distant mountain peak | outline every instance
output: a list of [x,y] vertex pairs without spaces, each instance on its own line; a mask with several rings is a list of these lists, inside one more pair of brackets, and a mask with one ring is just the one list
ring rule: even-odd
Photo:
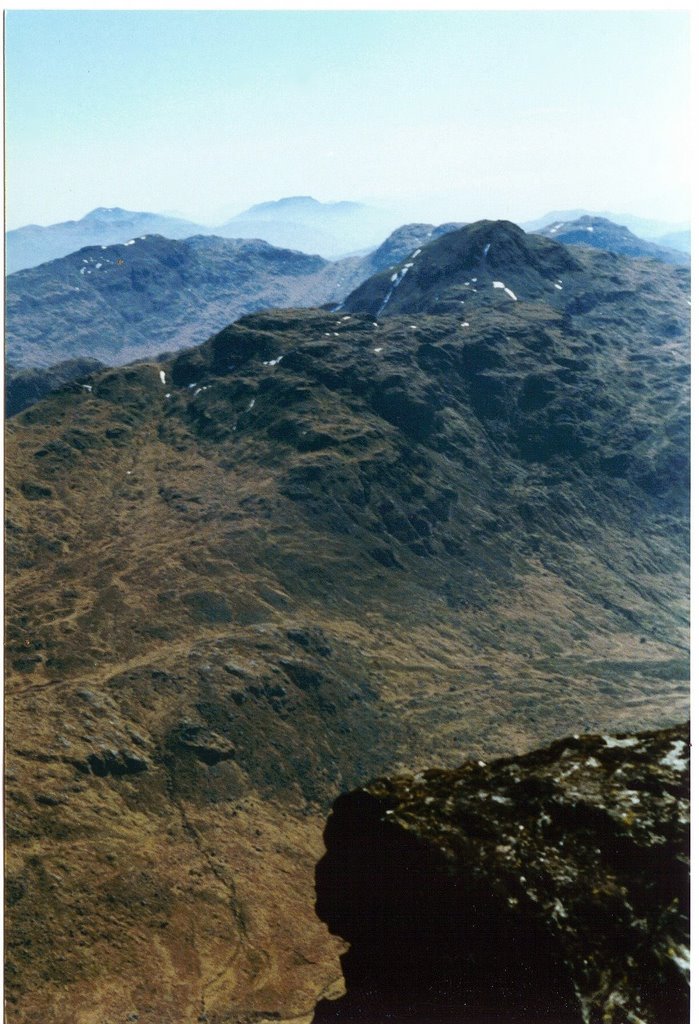
[[615,222],[605,216],[594,214],[585,214],[572,220],[555,220],[534,232],[538,235],[556,240],[568,245],[579,245],[584,244],[611,252],[636,258],[649,258],[680,265],[688,265],[689,257],[686,253],[640,238],[626,226]]

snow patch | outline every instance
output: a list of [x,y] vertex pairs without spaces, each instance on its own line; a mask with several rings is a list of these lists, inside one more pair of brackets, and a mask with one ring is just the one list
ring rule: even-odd
[[166,381],[166,376],[164,371],[160,369],[159,374],[159,376],[161,384],[165,385]]
[[612,748],[619,748],[635,746],[638,741],[636,737],[623,738],[619,738],[608,736],[603,736],[602,738],[605,742],[606,746]]
[[379,316],[386,306],[394,291],[401,283],[409,269],[415,264],[411,263],[407,263],[401,268],[400,272],[395,272],[391,277],[391,285],[376,315]]
[[493,281],[493,288],[498,289],[504,290],[507,295],[515,301],[517,301],[517,297],[513,291],[507,287],[506,287],[504,283],[499,281]]
[[687,767],[688,754],[684,752],[685,748],[685,740],[675,740],[670,750],[660,761],[660,765],[667,766],[679,771],[685,771]]
[[129,246],[135,244],[135,240],[132,239],[122,244],[125,246]]
[[423,249],[419,248],[412,254],[411,259],[415,259],[422,251],[422,250]]

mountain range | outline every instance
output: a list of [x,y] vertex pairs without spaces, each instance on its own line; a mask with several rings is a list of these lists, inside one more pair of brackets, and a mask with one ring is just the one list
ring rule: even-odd
[[340,995],[339,944],[315,917],[314,875],[327,809],[338,794],[375,776],[510,757],[565,735],[668,726],[687,717],[689,270],[527,234],[508,222],[481,221],[415,245],[393,265],[356,287],[340,309],[285,309],[250,313],[197,346],[170,356],[102,371],[29,407],[7,424],[6,623],[7,999],[14,1024],[139,1020],[140,1024],[228,1023],[308,1020],[318,999]]
[[134,212],[121,209],[100,207],[92,211],[79,220],[73,220],[48,226],[30,225],[8,231],[6,235],[6,273],[8,274],[62,257],[88,246],[109,245],[126,241],[136,236],[158,233],[173,239],[183,238],[201,233],[201,227],[192,222],[178,218],[145,212]]
[[94,358],[113,366],[203,340],[244,313],[275,306],[310,306],[337,303],[362,280],[387,267],[419,245],[455,227],[414,224],[399,228],[375,252],[334,262],[295,251],[277,249],[265,242],[201,236],[178,240],[146,235],[112,246],[91,246],[63,258],[8,276],[6,287],[6,353],[12,368],[42,367],[77,358]]
[[[104,207],[93,210],[81,219],[47,226],[30,225],[9,231],[6,236],[6,274],[29,268],[72,253],[87,246],[112,245],[146,234],[159,234],[174,240],[197,235],[215,235],[228,238],[256,238],[281,248],[292,249],[333,259],[375,248],[386,235],[397,228],[397,217],[382,209],[355,202],[320,202],[309,196],[296,196],[254,205],[215,227],[207,227],[179,217]],[[690,236],[687,227],[630,216],[573,210],[549,213],[540,219],[521,224],[527,231],[539,231],[557,222],[570,222],[585,216],[601,217],[626,227],[645,240],[651,240],[666,248],[678,249],[688,254],[690,250]]]
[[300,196],[256,205],[216,227],[206,227],[181,218],[145,212],[135,212],[117,208],[97,208],[81,219],[47,226],[29,225],[9,231],[6,236],[6,274],[29,268],[72,253],[87,246],[114,245],[145,234],[159,234],[171,239],[180,239],[197,235],[215,235],[228,238],[252,238],[266,241],[275,246],[333,258],[378,244],[394,224],[386,213],[363,204],[350,202],[322,203],[310,197]]

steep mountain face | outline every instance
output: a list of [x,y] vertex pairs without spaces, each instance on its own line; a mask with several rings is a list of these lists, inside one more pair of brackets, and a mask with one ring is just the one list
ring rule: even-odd
[[689,266],[689,259],[687,253],[639,238],[626,228],[602,217],[584,216],[572,221],[556,221],[539,230],[538,234],[553,238],[564,244],[585,245],[632,257],[651,258],[666,263]]
[[6,342],[8,360],[18,366],[48,366],[67,358],[93,357],[112,366],[202,341],[241,314],[269,306],[318,305],[341,298],[356,282],[357,259],[336,265],[316,257],[274,248],[265,242],[200,236],[179,240],[144,235],[116,246],[89,247],[46,265],[12,275],[7,279]]
[[217,233],[225,237],[248,237],[260,238],[278,247],[296,249],[309,253],[317,253],[327,258],[334,259],[378,243],[393,225],[385,212],[359,203],[345,201],[322,203],[309,196],[296,196],[259,204],[237,215],[217,229]]
[[592,1020],[628,1024],[674,1024],[689,1020],[689,729],[679,728],[624,736],[573,736],[524,757],[466,764],[455,771],[432,770],[375,782],[338,800],[325,832],[327,851],[317,870],[318,914],[352,945],[342,958],[348,994],[337,1002],[323,1002],[313,1021],[473,1022],[583,1024]]
[[87,246],[112,245],[143,234],[160,234],[173,239],[183,238],[205,232],[200,226],[186,220],[145,212],[136,212],[115,208],[97,208],[79,220],[65,222],[48,226],[30,225],[9,231],[6,235],[6,274],[35,266],[67,255]]
[[[14,418],[7,427],[7,825],[9,1016],[14,1024],[132,1019],[157,1024],[205,1018],[212,1024],[304,1017],[339,978],[338,945],[314,917],[313,873],[327,809],[337,794],[372,777],[433,764],[436,748],[446,769],[470,759],[511,756],[574,732],[666,727],[687,716],[688,281],[686,271],[563,246],[492,223],[450,233],[426,245],[396,289],[428,311],[373,315],[391,273],[366,286],[370,313],[291,310],[253,314],[176,358],[104,371],[77,392],[59,392]],[[474,293],[463,270],[490,245],[484,264],[523,292],[516,301],[491,284]],[[420,260],[436,274],[419,277]]]
[[[5,416],[12,416],[38,401],[50,393],[71,383],[78,382],[92,374],[107,368],[97,360],[87,358],[67,360],[45,369],[34,368],[19,370],[10,364],[5,366]],[[90,387],[86,380],[83,386]]]

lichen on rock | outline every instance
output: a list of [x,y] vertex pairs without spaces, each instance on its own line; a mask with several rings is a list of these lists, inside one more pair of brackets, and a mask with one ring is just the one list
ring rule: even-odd
[[618,736],[575,735],[523,756],[381,780],[339,798],[325,830],[327,853],[317,867],[317,912],[332,931],[351,942],[343,961],[347,993],[340,1001],[319,1003],[314,1022],[362,1020],[520,1024],[680,1024],[688,1019],[688,728],[680,726],[660,731]]

